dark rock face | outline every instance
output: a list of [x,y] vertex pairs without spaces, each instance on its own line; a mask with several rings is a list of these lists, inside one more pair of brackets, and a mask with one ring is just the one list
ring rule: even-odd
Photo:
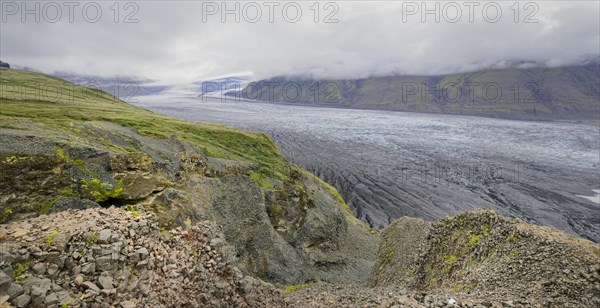
[[99,204],[90,200],[77,198],[61,198],[52,204],[50,208],[49,213],[53,213],[62,211],[73,210],[81,210],[93,208],[100,208]]
[[0,67],[9,68],[10,68],[10,65],[8,63],[0,61]]

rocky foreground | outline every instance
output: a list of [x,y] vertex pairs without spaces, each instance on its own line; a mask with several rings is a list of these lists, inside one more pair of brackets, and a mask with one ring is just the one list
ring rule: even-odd
[[153,217],[114,208],[77,211],[68,211],[0,226],[0,238],[1,242],[0,265],[3,270],[0,274],[0,305],[9,303],[17,307],[158,307],[166,306],[217,307],[275,307],[284,305],[279,292],[271,285],[245,274],[235,266],[235,255],[232,248],[225,242],[224,236],[217,226],[209,222],[199,223],[186,231],[174,230],[161,232]]
[[[597,245],[548,229],[530,226],[485,211],[468,213],[432,224],[416,219],[401,219],[383,232],[378,261],[371,277],[371,285],[317,282],[294,286],[283,286],[283,292],[271,284],[247,275],[236,266],[235,249],[227,243],[220,227],[208,221],[200,222],[186,230],[179,228],[168,231],[160,228],[154,215],[133,207],[127,209],[111,207],[80,210],[71,210],[0,225],[0,307],[162,307],[167,306],[208,307],[531,307],[593,307],[599,305],[600,275],[600,252]],[[438,256],[450,255],[457,246],[453,239],[446,239],[445,246],[432,249],[441,237],[476,225],[483,226],[490,233],[478,235],[474,232],[467,239],[476,248],[452,261],[429,262]],[[499,236],[507,236],[516,248],[506,257]],[[465,269],[461,268],[466,259],[473,262]],[[532,246],[540,239],[546,245]],[[436,277],[432,280],[424,279],[431,275]],[[474,241],[488,241],[480,245]]]

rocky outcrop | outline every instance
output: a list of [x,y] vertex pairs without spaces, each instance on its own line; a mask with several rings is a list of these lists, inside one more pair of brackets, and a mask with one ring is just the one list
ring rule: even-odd
[[228,245],[218,227],[210,222],[199,223],[184,231],[180,229],[162,233],[153,216],[133,209],[129,212],[115,208],[63,212],[0,226],[0,239],[3,248],[0,252],[0,299],[19,307],[31,306],[106,307],[146,307],[169,306],[214,307],[254,307],[261,306],[276,307],[282,305],[281,294],[271,285],[246,275],[235,266],[235,250]]
[[10,68],[10,65],[8,63],[0,61],[0,67],[5,68]]
[[357,282],[367,278],[375,258],[377,239],[366,225],[359,222],[343,209],[339,201],[319,180],[295,167],[286,182],[272,188],[265,188],[249,176],[258,168],[254,164],[206,156],[202,150],[175,137],[157,140],[141,136],[136,132],[118,125],[102,122],[89,122],[74,125],[78,134],[69,133],[23,120],[20,129],[0,129],[0,166],[4,172],[0,173],[0,209],[3,222],[34,217],[63,210],[115,206],[125,207],[135,205],[154,213],[159,224],[166,229],[189,228],[204,220],[211,220],[222,226],[227,241],[235,247],[238,267],[247,273],[271,282],[286,283],[302,283],[308,281]]
[[512,300],[520,303],[547,306],[558,306],[573,305],[594,306],[600,304],[600,245],[572,236],[551,228],[527,224],[520,220],[500,216],[491,211],[480,210],[468,212],[431,223],[404,217],[381,232],[382,241],[379,250],[378,259],[371,277],[371,286],[401,285],[408,288],[439,292],[452,292],[459,298],[471,298],[490,301]]

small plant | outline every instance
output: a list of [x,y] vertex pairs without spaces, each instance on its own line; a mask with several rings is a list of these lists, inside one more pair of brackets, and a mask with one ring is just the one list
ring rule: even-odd
[[15,279],[19,279],[29,267],[31,263],[31,261],[27,261],[29,262],[19,263],[13,263],[12,266]]
[[391,262],[393,257],[394,257],[394,252],[390,249],[388,249],[386,253],[385,258],[386,262]]
[[45,236],[44,240],[47,245],[50,246],[52,245],[55,237],[61,234],[57,231],[53,231],[53,232]]
[[139,217],[141,216],[141,212],[138,209],[138,208],[133,205],[127,205],[123,208],[128,212],[129,212],[135,217]]
[[86,244],[87,245],[89,246],[94,244],[97,243],[98,239],[98,237],[96,233],[92,231],[91,230],[88,234],[88,235],[85,240]]

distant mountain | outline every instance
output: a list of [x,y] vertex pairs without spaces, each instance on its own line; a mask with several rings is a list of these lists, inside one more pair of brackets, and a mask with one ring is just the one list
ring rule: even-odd
[[519,119],[597,119],[600,115],[600,64],[596,61],[591,61],[584,65],[549,68],[537,67],[525,68],[490,69],[472,72],[433,76],[392,76],[361,79],[327,80],[318,80],[303,78],[276,78],[250,83],[241,91],[227,93],[227,95],[238,95],[246,99],[284,103],[318,105],[325,106],[457,114],[475,115]]
[[159,86],[151,85],[152,80],[124,76],[108,77],[85,75],[63,72],[55,72],[52,75],[79,85],[96,88],[127,101],[132,101],[138,96],[156,94],[168,90],[169,88],[165,86]]
[[0,67],[9,68],[10,68],[10,65],[8,63],[0,61]]
[[216,97],[222,95],[227,92],[235,91],[239,91],[245,87],[249,82],[249,77],[241,77],[233,76],[231,77],[226,77],[218,79],[208,80],[194,84],[199,87],[195,90],[200,93],[198,97],[206,96],[207,97]]

